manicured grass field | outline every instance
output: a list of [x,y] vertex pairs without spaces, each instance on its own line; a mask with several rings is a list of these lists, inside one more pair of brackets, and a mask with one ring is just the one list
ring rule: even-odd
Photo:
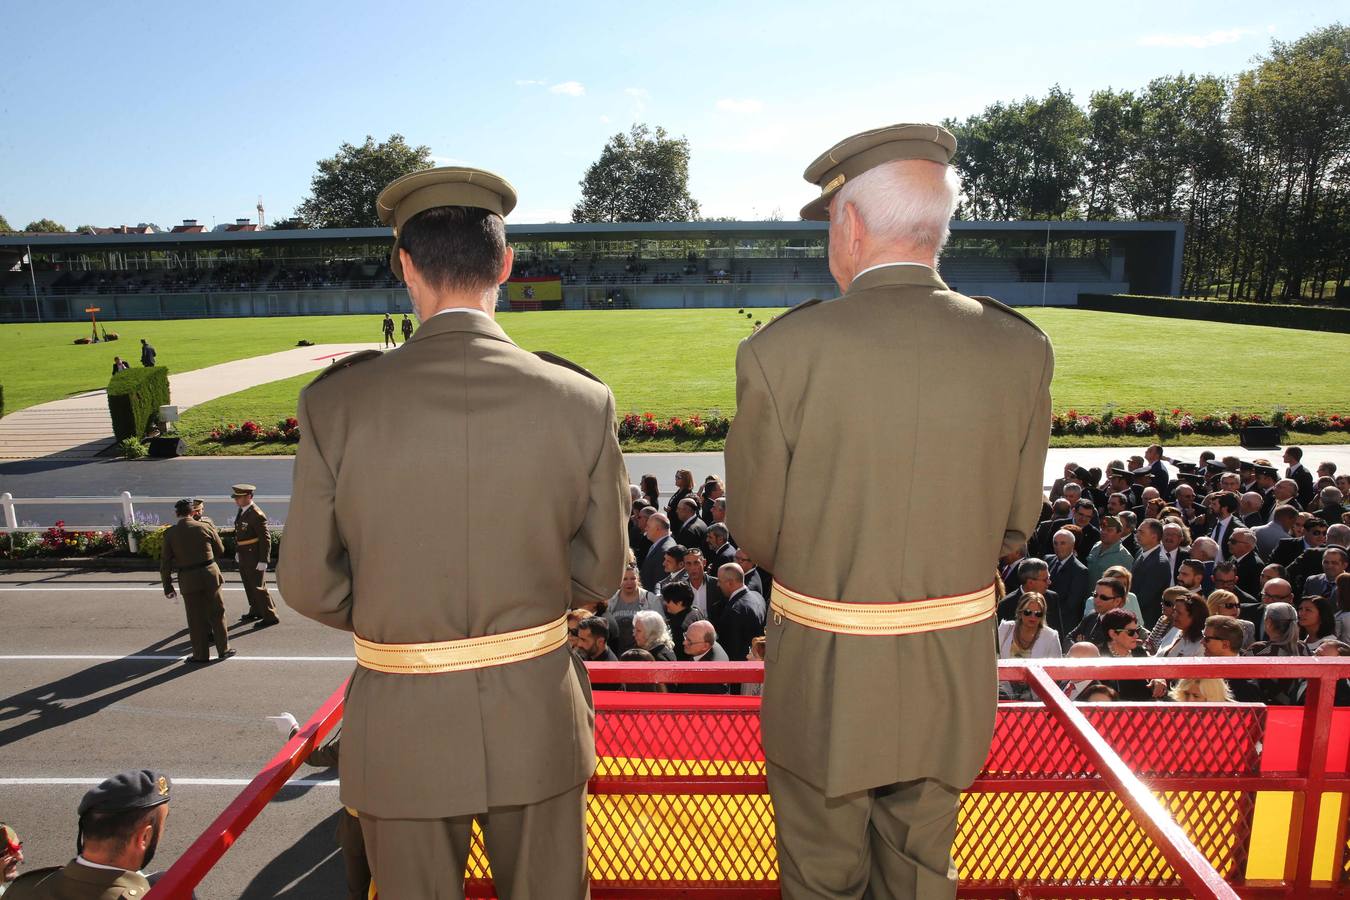
[[[1072,408],[1095,413],[1112,403],[1124,411],[1183,407],[1197,413],[1234,410],[1267,413],[1279,404],[1294,412],[1346,412],[1350,365],[1343,350],[1344,336],[1324,333],[1051,308],[1025,310],[1055,341],[1057,364],[1053,392],[1057,412]],[[503,313],[498,321],[526,349],[549,349],[593,371],[613,388],[620,412],[649,411],[661,416],[712,412],[734,414],[734,360],[737,343],[750,332],[752,321],[732,310],[702,310]],[[138,361],[140,336],[157,347],[160,362],[175,372],[291,348],[301,337],[318,343],[378,340],[380,316],[314,316],[308,317],[160,321],[108,323],[123,339],[113,344],[75,346],[69,341],[88,332],[78,323],[0,326],[0,375],[8,411],[106,385],[114,353]],[[217,424],[251,418],[266,425],[293,413],[298,391],[310,378],[303,377],[262,385],[187,411],[181,427],[197,435]],[[766,322],[777,310],[757,309],[753,316]]]

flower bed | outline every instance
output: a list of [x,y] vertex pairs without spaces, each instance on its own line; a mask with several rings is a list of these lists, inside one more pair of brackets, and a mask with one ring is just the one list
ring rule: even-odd
[[653,413],[630,413],[624,416],[618,427],[618,436],[621,441],[638,441],[674,438],[714,439],[725,438],[730,428],[731,420],[714,412],[706,417],[696,414],[685,417],[674,416],[660,421]]
[[54,558],[95,556],[113,552],[119,549],[119,541],[115,531],[69,531],[64,526],[64,521],[58,521],[55,525],[43,532],[15,532],[8,535],[8,540],[0,543],[0,558],[16,559],[29,558]]
[[1293,433],[1316,434],[1350,431],[1350,415],[1330,414],[1292,414],[1278,408],[1270,415],[1230,413],[1218,412],[1198,415],[1180,408],[1157,412],[1148,409],[1129,414],[1108,407],[1101,415],[1086,414],[1073,409],[1052,417],[1051,436],[1075,436],[1082,435],[1159,437],[1168,438],[1190,435],[1220,436],[1237,434],[1244,427],[1274,426]]
[[273,427],[265,427],[252,420],[247,420],[239,425],[231,423],[218,426],[211,431],[208,438],[210,441],[224,444],[257,442],[298,443],[300,438],[300,432],[297,418],[289,417],[278,421]]

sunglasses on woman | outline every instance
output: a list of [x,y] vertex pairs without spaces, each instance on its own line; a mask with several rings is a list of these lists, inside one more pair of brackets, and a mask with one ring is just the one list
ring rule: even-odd
[[1024,617],[1043,618],[1046,614],[1042,611],[1029,610],[1025,610],[1021,613]]

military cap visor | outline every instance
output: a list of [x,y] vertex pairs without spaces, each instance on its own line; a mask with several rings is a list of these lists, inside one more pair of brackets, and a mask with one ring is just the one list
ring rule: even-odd
[[256,486],[251,484],[241,484],[232,485],[232,496],[236,497],[248,495],[256,493]]
[[812,162],[804,172],[804,178],[821,189],[820,196],[803,207],[800,214],[805,220],[826,221],[829,217],[829,205],[834,195],[850,180],[877,166],[888,162],[911,159],[927,160],[948,166],[957,148],[956,138],[942,126],[923,124],[898,124],[864,132],[844,139]]
[[170,781],[164,774],[148,769],[121,773],[106,780],[85,794],[78,808],[78,814],[82,817],[91,812],[109,813],[152,808],[170,801]]
[[377,199],[377,213],[381,222],[393,226],[394,240],[390,259],[392,271],[402,282],[403,274],[399,252],[399,234],[405,222],[417,214],[432,208],[446,206],[480,208],[504,217],[514,209],[517,199],[515,190],[506,180],[493,173],[471,167],[440,167],[416,172],[400,177],[385,187]]

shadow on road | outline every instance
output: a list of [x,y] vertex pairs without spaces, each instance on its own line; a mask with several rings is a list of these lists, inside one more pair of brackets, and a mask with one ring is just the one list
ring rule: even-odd
[[336,836],[338,816],[346,814],[339,807],[333,814],[318,823],[299,840],[285,849],[264,866],[239,895],[242,900],[263,900],[267,898],[288,898],[292,900],[303,898],[341,898],[346,896],[345,872]]
[[183,665],[179,656],[189,650],[185,628],[129,655],[134,656],[164,654],[162,659],[121,659],[102,662],[44,685],[0,699],[0,722],[25,719],[0,731],[0,748],[53,728],[59,728],[95,714],[141,692],[193,673],[196,668]]

